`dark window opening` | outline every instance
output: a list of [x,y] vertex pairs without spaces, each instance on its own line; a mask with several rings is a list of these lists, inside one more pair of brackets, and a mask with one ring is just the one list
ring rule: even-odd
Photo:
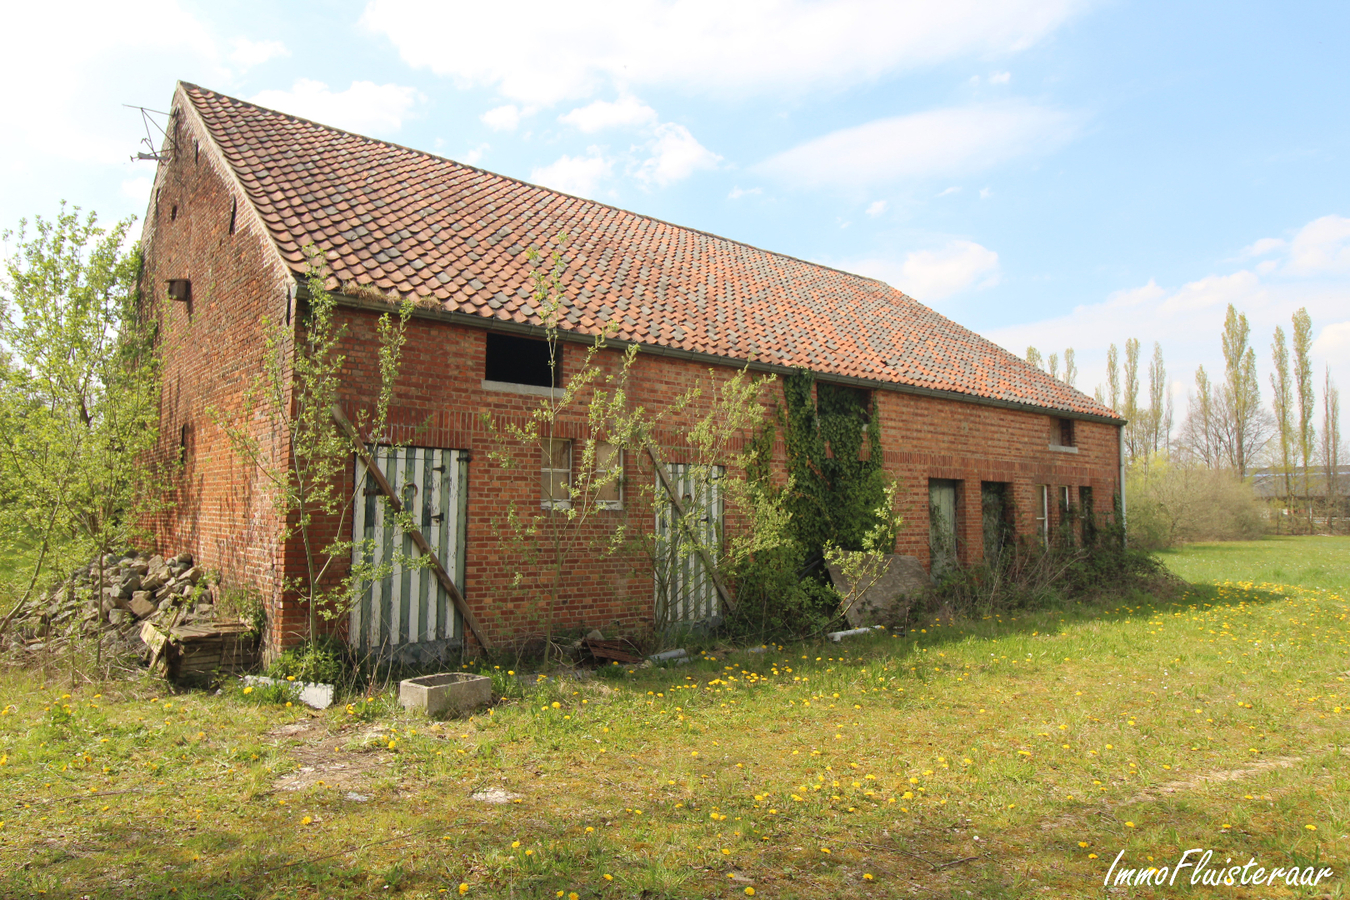
[[984,553],[986,564],[995,565],[1002,558],[1006,549],[1012,545],[1014,537],[1014,505],[1012,501],[1011,484],[1002,482],[981,482],[981,501]]
[[194,141],[194,163],[198,163],[200,154],[200,146],[199,141]]
[[492,333],[486,333],[486,349],[485,380],[492,381],[546,387],[561,386],[563,375],[561,345],[556,345],[556,358],[550,367],[549,344],[544,340]]
[[170,218],[172,222],[176,219],[178,212],[178,207],[175,203],[171,208]]
[[1076,447],[1074,420],[1067,418],[1060,418],[1058,421],[1058,445],[1066,447]]
[[190,429],[189,425],[185,423],[180,427],[179,458],[179,462],[186,463],[189,451]]
[[229,234],[233,235],[235,233],[237,216],[237,198],[232,200],[232,204],[229,225]]
[[167,282],[167,296],[172,300],[182,302],[190,302],[191,298],[191,282],[187,279],[172,279]]
[[1081,521],[1082,543],[1086,546],[1091,546],[1095,543],[1097,530],[1094,507],[1093,489],[1089,486],[1079,486],[1079,502]]

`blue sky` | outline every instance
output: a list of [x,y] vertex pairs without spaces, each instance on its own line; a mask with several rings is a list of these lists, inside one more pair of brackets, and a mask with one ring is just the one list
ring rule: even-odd
[[131,7],[50,3],[5,13],[18,40],[0,61],[8,136],[0,148],[0,226],[55,209],[62,197],[113,218],[144,213],[152,164],[131,162],[143,126],[126,102],[165,110],[176,79],[781,252],[878,277],[1016,352],[1076,349],[1085,390],[1102,381],[1107,343],[1161,341],[1180,413],[1197,364],[1220,370],[1219,329],[1229,301],[1250,317],[1267,400],[1271,331],[1302,305],[1313,315],[1319,388],[1324,364],[1350,389],[1350,46],[1350,4],[1141,3],[1040,0],[821,3],[707,0],[490,4],[393,0],[316,4],[228,4],[146,0]]

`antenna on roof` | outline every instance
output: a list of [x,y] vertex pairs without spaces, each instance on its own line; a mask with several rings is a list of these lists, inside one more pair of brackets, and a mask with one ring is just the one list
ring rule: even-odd
[[[161,126],[152,116],[165,116],[166,123],[171,114],[154,110],[142,106],[127,104],[122,105],[126,108],[135,109],[141,112],[144,127],[147,134],[139,143],[149,149],[139,151],[129,159],[134,160],[151,160],[158,161],[170,159],[172,152],[172,141],[165,127]],[[156,150],[156,143],[153,137],[152,128],[160,133],[163,137],[163,150]]]

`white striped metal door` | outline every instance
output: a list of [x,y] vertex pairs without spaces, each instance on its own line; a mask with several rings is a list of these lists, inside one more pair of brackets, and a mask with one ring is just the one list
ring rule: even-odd
[[[656,549],[655,598],[658,622],[665,625],[705,621],[719,615],[720,605],[715,584],[689,536],[676,520],[675,513],[658,474],[656,488]],[[697,466],[690,464],[672,464],[667,466],[672,485],[679,496],[699,543],[715,558],[720,556],[723,520],[723,502],[720,483],[726,471],[722,466]]]
[[[375,480],[358,457],[355,464],[355,483],[358,487],[353,519],[353,562],[375,566],[377,577],[357,585],[350,625],[353,644],[364,651],[383,654],[402,645],[459,639],[462,631],[460,617],[448,595],[430,567],[405,565],[404,560],[415,560],[420,556],[410,537],[401,530]],[[466,542],[468,451],[419,447],[377,447],[373,457],[453,582],[462,589]]]

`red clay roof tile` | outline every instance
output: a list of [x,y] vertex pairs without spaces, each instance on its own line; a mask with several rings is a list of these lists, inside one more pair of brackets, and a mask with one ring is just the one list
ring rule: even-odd
[[542,188],[403,147],[350,134],[186,84],[182,87],[266,224],[281,254],[297,274],[304,274],[304,245],[325,247],[335,285],[350,280],[438,301],[443,309],[494,319],[539,325],[529,293],[527,246],[543,247],[560,231],[570,235],[565,282],[574,309],[563,327],[586,335],[600,334],[611,320],[620,339],[855,377],[1118,419],[1117,413],[880,281],[857,276]]

